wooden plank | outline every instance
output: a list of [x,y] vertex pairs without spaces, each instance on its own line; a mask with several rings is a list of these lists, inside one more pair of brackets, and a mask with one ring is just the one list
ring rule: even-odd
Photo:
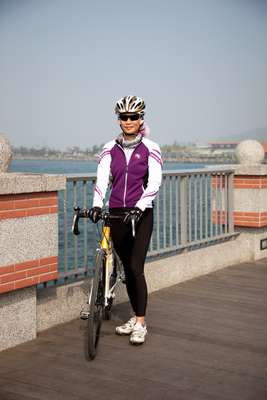
[[124,304],[114,307],[113,320],[103,323],[99,352],[97,358],[92,362],[86,362],[83,353],[84,322],[79,320],[53,328],[40,334],[38,339],[1,353],[0,362],[0,400],[61,400],[106,399],[111,397],[117,400],[134,399],[224,400],[267,400],[267,315],[266,311],[267,299],[267,259],[259,262],[244,263],[150,294],[147,318],[149,332],[146,344],[138,347],[130,346],[128,337],[119,337],[114,334],[115,326],[129,316],[129,304]]

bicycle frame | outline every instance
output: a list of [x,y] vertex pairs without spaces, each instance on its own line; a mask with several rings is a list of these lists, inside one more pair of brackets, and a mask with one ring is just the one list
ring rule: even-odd
[[110,226],[106,225],[106,223],[104,220],[102,228],[102,233],[101,248],[97,250],[102,253],[102,258],[105,262],[104,266],[105,286],[105,291],[104,295],[105,303],[105,307],[108,306],[108,299],[114,297],[114,290],[117,283],[117,279],[114,284],[110,289],[109,286],[109,281],[114,268],[113,255],[113,251],[111,243]]
[[[102,319],[109,320],[111,316],[111,309],[113,304],[113,300],[115,296],[115,288],[120,281],[124,282],[123,268],[121,262],[112,245],[110,226],[110,220],[119,218],[125,220],[125,215],[121,216],[111,215],[107,212],[103,211],[101,214],[102,224],[102,232],[97,251],[95,263],[95,269],[88,295],[86,305],[81,307],[80,318],[87,321],[85,332],[85,351],[86,359],[92,360],[96,357],[98,343],[100,334]],[[72,229],[73,234],[79,235],[78,223],[80,218],[89,218],[89,209],[82,210],[78,207],[74,207],[75,212],[73,220]],[[135,220],[131,215],[132,231],[134,236]]]
[[[123,281],[122,274],[122,268],[120,267],[121,263],[119,258],[116,253],[112,245],[111,235],[110,231],[110,227],[107,221],[103,219],[102,230],[102,234],[100,243],[100,247],[95,251],[100,255],[103,262],[102,266],[105,282],[104,289],[105,287],[104,294],[104,301],[105,307],[109,306],[109,300],[115,298],[115,289],[119,282]],[[110,287],[110,279],[114,270],[116,265],[116,275],[119,275],[114,280],[114,284]]]
[[[120,281],[124,282],[123,269],[121,266],[121,262],[112,245],[110,229],[110,219],[118,219],[125,218],[126,213],[122,216],[117,216],[111,215],[107,212],[103,211],[101,216],[102,222],[102,233],[98,248],[96,250],[98,256],[101,257],[101,265],[104,282],[104,305],[107,309],[112,303],[112,301],[115,296],[115,288]],[[88,209],[81,210],[78,206],[74,208],[75,212],[72,227],[72,231],[75,235],[79,235],[78,223],[80,218],[88,218]],[[133,217],[131,217],[133,237],[135,233],[135,221]],[[81,318],[88,318],[88,313],[82,309],[81,314]],[[91,286],[88,303],[91,303],[92,288]],[[114,280],[112,282],[112,274],[115,269]]]

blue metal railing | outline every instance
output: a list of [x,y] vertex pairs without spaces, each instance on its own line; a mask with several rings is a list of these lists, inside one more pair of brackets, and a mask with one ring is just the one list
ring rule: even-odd
[[[202,168],[204,169],[178,170],[164,171],[162,184],[157,198],[154,203],[154,227],[149,249],[148,257],[168,254],[174,251],[180,251],[207,245],[229,238],[234,235],[233,216],[233,170],[225,168]],[[96,226],[85,219],[81,220],[80,229],[81,233],[78,237],[72,236],[71,229],[74,205],[87,208],[91,206],[96,177],[95,173],[85,175],[67,175],[67,189],[60,194],[59,203],[59,267],[60,277],[58,283],[88,275],[93,268],[93,263],[98,234]]]

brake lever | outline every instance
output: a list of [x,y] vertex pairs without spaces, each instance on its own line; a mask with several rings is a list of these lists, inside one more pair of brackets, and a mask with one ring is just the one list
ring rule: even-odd
[[73,220],[72,227],[71,229],[73,234],[75,235],[79,235],[80,233],[79,229],[78,228],[79,221],[80,215],[79,217],[80,208],[78,207],[74,207],[74,215]]

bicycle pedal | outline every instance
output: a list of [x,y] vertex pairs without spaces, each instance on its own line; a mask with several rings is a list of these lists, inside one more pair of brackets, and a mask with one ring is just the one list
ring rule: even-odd
[[80,319],[85,320],[87,320],[89,317],[89,312],[87,311],[81,311],[80,314]]

